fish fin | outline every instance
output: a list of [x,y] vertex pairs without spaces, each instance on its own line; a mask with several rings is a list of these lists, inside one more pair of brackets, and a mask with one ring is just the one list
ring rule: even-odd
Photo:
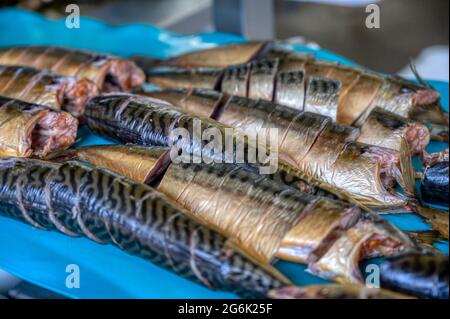
[[413,170],[411,155],[409,147],[407,142],[405,138],[402,138],[400,149],[400,163],[401,177],[398,181],[401,187],[402,187],[406,194],[412,197],[415,197],[416,193],[414,168]]

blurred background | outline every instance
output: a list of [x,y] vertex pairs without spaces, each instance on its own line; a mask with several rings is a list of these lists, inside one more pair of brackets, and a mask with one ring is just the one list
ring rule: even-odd
[[[221,31],[241,34],[251,39],[286,39],[294,43],[316,43],[321,47],[342,55],[356,62],[378,71],[406,75],[410,75],[407,65],[411,58],[415,60],[422,75],[426,78],[448,80],[449,4],[448,0],[126,0],[85,0],[80,1],[68,0],[0,0],[0,6],[16,6],[40,12],[51,18],[63,17],[66,5],[72,3],[78,4],[82,15],[96,18],[111,24],[146,23],[184,34],[203,32]],[[376,3],[380,9],[380,28],[366,29],[365,22],[367,15],[366,6],[371,3]]]

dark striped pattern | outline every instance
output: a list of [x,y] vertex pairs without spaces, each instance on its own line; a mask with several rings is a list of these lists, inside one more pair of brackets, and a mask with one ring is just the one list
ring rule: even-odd
[[391,289],[424,298],[438,298],[449,299],[449,257],[443,254],[437,254],[418,252],[414,253],[403,254],[389,259],[381,266],[381,283],[382,287]]
[[229,291],[245,297],[264,297],[269,289],[282,286],[276,274],[262,269],[239,253],[226,246],[226,239],[217,233],[193,221],[165,197],[146,186],[104,171],[96,169],[74,162],[70,162],[62,165],[27,159],[11,158],[0,160],[0,197],[1,213],[43,229],[59,231],[67,235],[85,236],[100,243],[112,244],[131,254],[145,258],[184,277],[201,283],[213,288]]

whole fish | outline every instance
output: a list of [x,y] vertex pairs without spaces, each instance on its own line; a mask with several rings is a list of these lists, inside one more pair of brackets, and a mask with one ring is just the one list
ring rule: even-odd
[[385,289],[375,288],[369,288],[360,284],[341,284],[339,285],[315,285],[303,287],[289,286],[291,287],[284,287],[270,291],[269,296],[275,299],[410,299],[413,297]]
[[[356,128],[342,126],[334,123],[327,117],[307,112],[299,112],[267,101],[255,101],[238,97],[228,97],[224,99],[222,94],[211,91],[196,90],[191,95],[183,91],[166,91],[146,94],[165,100],[186,112],[190,112],[203,116],[210,116],[223,124],[237,129],[248,135],[261,134],[264,141],[265,128],[276,128],[280,137],[278,141],[278,152],[281,159],[325,184],[324,188],[331,192],[335,189],[342,189],[352,194],[346,197],[356,198],[361,204],[372,207],[383,206],[399,207],[405,205],[405,201],[386,190],[391,187],[397,179],[410,193],[414,192],[414,183],[409,163],[402,165],[409,157],[384,148],[357,143],[359,132]],[[401,153],[408,153],[406,145]]]
[[80,117],[83,114],[86,103],[91,97],[100,94],[95,84],[88,80],[79,78],[55,75],[47,71],[43,71],[29,67],[15,66],[0,66],[0,95],[3,96],[22,100],[31,103],[44,105],[56,109],[62,109],[67,111],[76,117]]
[[447,149],[442,152],[431,154],[424,152],[423,159],[423,164],[425,168],[420,184],[422,198],[425,202],[436,203],[447,205],[449,204],[449,150]]
[[391,255],[401,250],[410,249],[415,246],[408,237],[393,226],[372,213],[363,213],[355,206],[342,202],[304,193],[266,178],[235,164],[173,163],[165,158],[170,148],[111,145],[85,147],[69,150],[67,156],[87,162],[97,167],[106,168],[144,183],[148,183],[186,209],[187,214],[226,236],[261,263],[265,264],[273,262],[275,258],[308,264],[308,270],[316,275],[339,282],[362,282],[362,277],[359,268],[359,259],[383,255]]
[[[420,84],[417,84],[399,77],[382,75],[359,67],[353,67],[331,62],[315,59],[313,55],[283,49],[272,43],[251,43],[240,45],[225,46],[188,54],[157,63],[147,68],[149,81],[166,88],[186,87],[220,88],[225,92],[246,97],[268,99],[301,110],[313,110],[318,113],[330,116],[340,124],[360,126],[373,108],[379,107],[403,117],[423,122],[428,122],[448,132],[448,113],[444,112],[440,106],[440,94],[422,80],[416,70],[412,68]],[[168,66],[174,69],[158,71],[155,66]],[[238,48],[242,55],[237,58],[228,52],[238,52]]]
[[411,252],[388,258],[381,266],[380,272],[381,278],[381,286],[390,289],[424,298],[436,298],[449,299],[449,263],[448,256],[441,254],[435,254],[420,252]]
[[[354,129],[354,134],[358,134],[358,140],[359,142],[392,149],[400,153],[402,141],[404,138],[408,143],[410,155],[414,155],[422,153],[425,147],[430,142],[430,134],[427,128],[424,124],[406,119],[393,113],[378,107],[374,107],[368,114],[364,115],[364,119],[359,126],[359,130]],[[227,98],[222,95],[207,93],[209,89],[191,89],[187,91],[179,90],[179,99],[175,96],[171,97],[170,95],[176,95],[177,91],[165,90],[161,93],[157,92],[140,92],[145,95],[159,94],[164,98],[177,101],[180,99],[189,100],[184,103],[190,103],[194,111],[200,112],[203,108],[199,106],[195,107],[191,104],[198,103],[205,103],[206,98],[213,99],[221,99],[226,102],[221,103],[222,108],[228,108]],[[293,109],[285,104],[273,103],[279,109],[289,109],[292,114],[300,114],[305,111],[329,117],[334,120],[333,115],[322,112],[313,107],[302,110]],[[323,95],[322,97],[309,99],[312,104],[321,104],[336,103],[336,100],[330,99]],[[235,91],[236,95],[235,100],[239,100],[238,96],[245,100],[245,95]],[[252,97],[260,102],[260,98],[271,101],[270,97],[266,98],[259,96]],[[220,116],[220,107],[215,108],[216,103],[207,105],[218,111]],[[202,114],[204,115],[209,110],[203,110]],[[251,114],[242,114],[242,116],[251,116]],[[266,110],[270,115],[271,109]],[[183,95],[190,95],[187,97],[180,97]],[[223,90],[228,92],[231,90]],[[196,96],[199,99],[195,100]]]
[[62,164],[17,158],[0,159],[0,214],[24,222],[40,229],[55,230],[67,235],[76,236],[84,236],[99,243],[115,245],[126,252],[141,257],[191,280],[205,285],[210,288],[232,292],[244,297],[266,297],[268,291],[290,283],[286,278],[270,266],[260,266],[227,245],[227,239],[216,232],[207,228],[188,216],[165,196],[144,185],[108,172],[73,162]]
[[17,100],[6,98],[0,96],[0,156],[36,157],[41,158],[61,151],[71,146],[75,141],[77,133],[78,123],[77,119],[66,112],[50,109],[43,106],[32,104]]
[[[240,111],[242,114],[235,114],[236,119],[234,122],[238,121],[239,116],[248,123],[254,118],[254,122],[258,123],[256,112],[250,112],[245,109],[247,105],[259,104],[268,106],[258,108],[258,112],[269,119],[271,114],[275,108],[292,113],[301,113],[288,107],[274,103],[272,107],[268,104],[261,100],[251,101],[245,98],[229,96],[226,94],[206,89],[168,89],[160,91],[141,91],[140,94],[147,96],[151,96],[165,100],[190,112],[215,119],[219,121],[224,118],[227,119],[227,113],[231,113],[229,105],[234,103],[240,104],[240,108],[234,112]],[[419,154],[423,152],[430,139],[429,131],[423,124],[407,120],[401,117],[380,108],[375,108],[371,112],[361,128],[352,130],[352,133],[357,141],[363,143],[388,148],[402,153],[402,139],[407,141],[411,155]],[[276,118],[271,120],[272,125],[279,125]]]
[[32,67],[43,70],[49,70],[56,74],[64,76],[74,76],[91,80],[102,92],[123,91],[128,91],[143,84],[145,77],[143,71],[132,62],[118,57],[81,50],[76,50],[62,47],[42,46],[20,46],[22,47],[0,48],[0,65],[19,65]]

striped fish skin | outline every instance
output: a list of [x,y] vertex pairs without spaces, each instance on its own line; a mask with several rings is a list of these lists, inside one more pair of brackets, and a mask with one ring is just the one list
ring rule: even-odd
[[128,91],[143,84],[145,80],[145,76],[142,70],[130,61],[116,57],[82,50],[68,49],[69,48],[46,46],[23,46],[19,47],[4,48],[0,49],[0,65],[19,65],[32,67],[43,70],[48,70],[56,74],[64,76],[74,76],[87,79],[95,83],[102,92],[123,91]]
[[90,98],[99,94],[97,86],[89,80],[72,77],[60,76],[46,71],[42,71],[34,68],[21,66],[4,66],[0,65],[0,95],[11,98],[18,99],[31,103],[43,105],[56,109],[62,109],[69,112],[76,117],[80,117],[84,111],[85,105]]
[[[159,66],[179,68],[175,73],[168,72],[164,73],[156,71],[151,68],[147,70],[149,83],[155,80],[157,85],[165,84],[164,88],[183,87],[181,83],[177,83],[176,73],[188,75],[189,71],[193,75],[191,83],[184,79],[184,83],[190,83],[189,87],[208,87],[199,85],[203,81],[195,69],[207,66],[211,68],[224,69],[224,75],[230,70],[236,70],[238,64],[249,64],[247,68],[249,76],[240,76],[248,85],[248,90],[227,92],[233,94],[243,93],[245,97],[260,98],[272,98],[273,101],[304,110],[308,109],[308,104],[304,104],[305,90],[314,85],[314,80],[318,79],[321,85],[320,89],[306,92],[306,97],[318,98],[321,94],[325,97],[332,98],[333,92],[337,93],[335,103],[325,100],[314,108],[316,112],[330,116],[340,124],[355,125],[363,113],[369,113],[371,109],[377,106],[403,117],[422,122],[430,122],[444,129],[448,124],[448,114],[444,112],[440,106],[440,94],[424,83],[420,76],[416,75],[420,84],[414,83],[398,77],[386,76],[358,67],[352,67],[333,62],[315,59],[314,55],[307,53],[300,53],[284,49],[275,43],[269,43],[259,42],[260,46],[243,44],[246,53],[239,57],[230,56],[228,60],[218,59],[228,51],[236,51],[237,45],[222,46],[207,50],[190,53],[164,61],[159,61]],[[261,60],[272,61],[278,61],[275,72],[275,77],[260,77],[253,82],[251,74],[255,68],[260,69]],[[338,82],[340,87],[338,91],[328,91],[333,82]],[[227,79],[237,85],[240,79]],[[216,65],[207,62],[216,60],[221,62]],[[230,85],[225,85],[222,89],[226,92]],[[244,57],[252,56],[243,63]]]
[[449,201],[448,197],[449,193],[449,148],[441,152],[432,154],[425,153],[423,157],[423,164],[425,168],[420,184],[422,199],[426,202],[448,205]]
[[[294,262],[308,264],[310,270],[319,276],[340,282],[362,282],[362,277],[357,267],[360,259],[377,255],[390,255],[401,250],[410,248],[414,245],[404,234],[394,227],[371,214],[362,214],[359,208],[346,203],[304,193],[266,178],[234,164],[205,164],[185,163],[176,164],[166,161],[165,169],[161,171],[156,189],[186,209],[186,213],[200,222],[219,231],[260,262],[266,264],[272,262],[276,257]],[[168,148],[154,147],[149,148],[129,145],[109,145],[84,147],[70,150],[66,157],[86,161],[97,167],[109,169],[142,182],[153,184],[147,177],[160,167]]]
[[423,298],[428,298],[449,299],[449,260],[447,255],[441,254],[435,254],[424,252],[413,252],[389,258],[382,264],[380,270],[382,287]]
[[268,43],[255,41],[245,43],[235,44],[219,47],[214,47],[202,50],[190,52],[171,58],[163,60],[152,60],[148,58],[139,56],[132,59],[136,61],[138,65],[145,64],[147,69],[150,66],[157,66],[196,67],[205,67],[216,68],[225,67],[232,64],[239,64],[244,63],[252,59],[260,52],[264,51]]
[[406,206],[404,199],[389,192],[388,188],[392,187],[396,179],[399,183],[403,182],[403,173],[397,165],[400,154],[392,150],[380,147],[366,145],[358,142],[359,132],[357,128],[336,124],[328,117],[313,113],[297,111],[275,103],[261,100],[255,100],[234,96],[230,96],[224,99],[223,95],[215,94],[208,90],[182,90],[178,89],[142,93],[152,97],[169,101],[183,111],[196,111],[200,114],[215,114],[217,121],[247,134],[264,132],[263,128],[277,128],[279,137],[278,146],[280,159],[303,172],[312,179],[318,180],[322,183],[320,187],[332,193],[338,190],[346,193],[337,194],[346,199],[352,199],[361,205],[381,208]]
[[[192,138],[193,143],[181,144],[178,140],[174,141],[170,133],[174,128],[186,128],[192,137],[193,125],[194,120],[200,119],[202,124],[201,133],[210,128],[217,128],[225,139],[224,131],[227,127],[210,119],[196,116],[181,112],[170,105],[158,103],[151,99],[139,95],[121,94],[107,94],[92,99],[88,104],[84,118],[88,126],[96,133],[121,142],[147,146],[170,146],[175,145],[180,149],[186,150],[190,154],[199,155],[205,141],[199,142]],[[315,186],[320,182],[311,180],[296,168],[282,160],[278,160],[278,170],[269,176],[276,180],[304,191],[321,194],[332,197],[341,196],[339,190],[326,190],[325,188]],[[225,149],[219,157],[210,160],[232,163],[236,163],[236,150],[230,152]],[[244,136],[245,155],[253,151],[257,156],[258,148],[248,144],[248,137]],[[251,163],[243,163],[249,170],[259,170]],[[242,140],[238,134],[233,137],[235,145],[238,140]],[[208,157],[208,153],[201,155]],[[223,140],[222,145],[226,145]]]
[[189,279],[213,288],[232,292],[244,297],[266,298],[267,291],[288,284],[288,280],[273,268],[259,266],[240,253],[227,246],[225,237],[197,223],[163,195],[146,186],[117,175],[74,162],[59,164],[27,159],[13,158],[0,159],[0,201],[2,214],[45,230],[56,230],[67,235],[76,236],[84,236],[99,243],[114,245],[130,254],[139,256]]
[[0,96],[0,156],[36,157],[43,158],[62,151],[72,145],[75,141],[77,133],[78,123],[77,119],[66,112],[50,109],[46,107]]

